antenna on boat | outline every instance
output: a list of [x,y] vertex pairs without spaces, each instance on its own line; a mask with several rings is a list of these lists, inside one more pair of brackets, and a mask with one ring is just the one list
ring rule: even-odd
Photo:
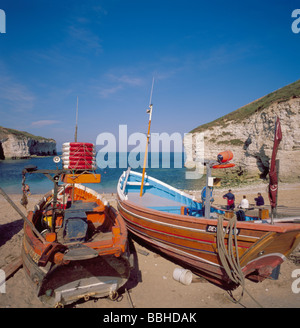
[[152,102],[152,98],[154,83],[154,78],[153,76],[152,83],[151,91],[150,96],[149,107],[147,110],[148,115],[149,113],[149,118],[148,129],[146,147],[144,161],[142,177],[140,193],[140,197],[142,197],[143,193],[143,189],[145,172],[146,165],[147,159],[148,147],[150,136],[150,131],[152,115],[152,109],[153,107]]
[[78,124],[78,95],[77,97],[77,102],[76,115],[76,119],[75,134],[75,142],[77,142],[77,138]]
[[152,83],[151,91],[150,95],[149,106],[152,106],[152,98],[153,92],[154,82],[154,78],[153,76]]

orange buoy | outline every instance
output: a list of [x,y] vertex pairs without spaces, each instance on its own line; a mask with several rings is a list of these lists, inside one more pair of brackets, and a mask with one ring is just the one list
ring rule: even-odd
[[226,168],[234,167],[236,165],[233,163],[229,163],[225,164],[221,164],[215,165],[211,168],[215,169],[219,169]]
[[233,153],[231,151],[227,150],[227,151],[222,152],[218,154],[217,159],[219,163],[224,163],[229,161],[232,160],[233,157]]

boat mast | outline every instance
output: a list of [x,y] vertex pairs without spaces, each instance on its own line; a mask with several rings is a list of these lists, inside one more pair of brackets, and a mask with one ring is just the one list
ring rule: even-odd
[[152,102],[152,97],[154,82],[154,78],[153,76],[151,92],[150,96],[149,107],[150,108],[146,111],[149,115],[148,129],[146,147],[145,152],[143,169],[141,185],[140,193],[140,197],[142,197],[143,193],[143,189],[145,172],[146,165],[147,159],[148,147],[150,136],[150,131],[152,115],[152,110],[153,106],[151,102]]
[[75,142],[77,142],[77,138],[78,124],[78,95],[77,97],[77,102],[76,115],[76,119],[75,134]]
[[[75,134],[75,142],[77,142],[77,138],[78,124],[78,97],[77,95],[77,100],[76,115],[76,119]],[[74,199],[74,184],[72,184],[72,194],[71,199],[73,205]]]

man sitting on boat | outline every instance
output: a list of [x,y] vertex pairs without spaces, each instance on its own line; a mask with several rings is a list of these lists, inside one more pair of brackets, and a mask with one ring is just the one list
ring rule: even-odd
[[239,204],[238,208],[245,209],[249,209],[249,202],[246,197],[247,196],[243,195],[243,199],[242,199],[240,204]]
[[260,206],[264,205],[264,199],[261,194],[262,193],[258,193],[258,197],[254,199],[256,202],[256,206]]

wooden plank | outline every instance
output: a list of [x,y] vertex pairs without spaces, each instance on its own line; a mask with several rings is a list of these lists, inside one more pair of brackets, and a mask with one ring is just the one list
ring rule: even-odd
[[2,269],[5,273],[5,280],[1,280],[0,282],[0,286],[1,285],[17,272],[23,265],[22,259],[21,256],[14,260],[14,261],[7,265],[3,268]]
[[101,179],[101,175],[99,174],[64,174],[66,175],[62,175],[61,180],[65,183],[100,183]]

